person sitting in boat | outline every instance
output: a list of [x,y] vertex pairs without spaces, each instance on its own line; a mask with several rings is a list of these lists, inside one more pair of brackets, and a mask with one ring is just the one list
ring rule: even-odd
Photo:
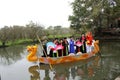
[[69,46],[69,55],[75,55],[75,53],[74,42],[73,37],[70,37]]
[[80,38],[80,40],[82,43],[81,47],[80,45],[80,50],[82,53],[86,53],[86,39],[85,34],[82,34]]
[[93,42],[93,37],[91,32],[87,32],[86,37],[86,52],[89,53],[93,50],[93,44],[92,46]]
[[66,37],[63,39],[62,46],[64,47],[63,52],[63,56],[67,56],[68,54],[68,46],[69,44]]
[[80,48],[82,45],[82,43],[78,37],[75,43],[76,47],[76,54],[78,55],[82,54]]

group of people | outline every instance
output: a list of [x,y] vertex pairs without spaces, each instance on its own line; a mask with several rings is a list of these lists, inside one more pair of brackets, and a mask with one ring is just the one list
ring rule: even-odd
[[49,43],[53,43],[53,45],[46,45],[45,48],[46,51],[48,56],[52,57],[56,57],[60,56],[58,57],[62,56],[73,55],[77,54],[90,53],[94,48],[94,44],[93,46],[94,40],[91,32],[87,32],[89,33],[83,34],[78,38],[75,40],[74,39],[72,36],[70,38],[66,38],[66,37],[62,39],[55,38],[52,42],[47,42]]

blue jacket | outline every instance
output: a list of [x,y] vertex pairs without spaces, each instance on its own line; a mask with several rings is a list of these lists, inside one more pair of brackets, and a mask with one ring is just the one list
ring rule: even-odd
[[69,45],[69,52],[71,53],[75,53],[74,45],[74,41],[72,40],[70,40]]

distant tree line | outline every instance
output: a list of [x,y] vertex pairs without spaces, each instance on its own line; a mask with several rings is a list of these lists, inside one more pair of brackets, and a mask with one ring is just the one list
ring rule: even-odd
[[73,32],[74,31],[69,28],[62,28],[62,26],[51,26],[46,29],[45,30],[45,26],[35,23],[31,21],[30,23],[25,26],[13,25],[15,26],[4,26],[4,27],[0,29],[0,41],[3,47],[4,46],[5,46],[8,41],[9,43],[9,41],[14,43],[14,41],[19,40],[25,39],[29,39],[33,41],[33,42],[39,40],[37,39],[37,35],[42,39],[47,38],[58,37],[59,34],[60,37],[64,37],[65,34],[72,34]]
[[[68,20],[70,21],[70,28],[62,28],[64,27],[57,25],[59,26],[50,26],[46,29],[45,30],[45,26],[35,23],[31,21],[30,23],[25,26],[13,25],[15,26],[4,26],[4,27],[0,29],[0,41],[4,47],[8,41],[15,42],[13,41],[24,39],[31,39],[32,41],[36,41],[37,39],[36,35],[38,35],[41,39],[44,38],[48,38],[52,37],[54,38],[60,36],[58,37],[63,37],[66,35],[64,34],[75,35],[77,33],[84,33],[89,30],[94,30],[94,28],[99,28],[97,29],[104,27],[111,27],[115,26],[120,27],[120,5],[120,1],[118,0],[75,0],[70,4],[72,5],[73,13],[73,14],[69,16]],[[119,25],[115,25],[118,24],[119,24]]]

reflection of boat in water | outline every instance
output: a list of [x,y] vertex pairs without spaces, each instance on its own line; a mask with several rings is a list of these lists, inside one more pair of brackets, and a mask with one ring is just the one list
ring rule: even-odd
[[[75,79],[71,79],[74,80],[78,80],[82,78],[84,75],[85,77],[85,72],[87,69],[89,74],[87,75],[91,75],[94,73],[91,73],[93,66],[98,66],[99,64],[100,56],[96,56],[92,57],[88,59],[81,61],[74,62],[68,63],[56,64],[58,65],[54,64],[52,65],[53,69],[52,71],[53,71],[52,77],[50,77],[51,71],[51,69],[49,65],[47,64],[42,64],[30,66],[28,70],[29,70],[29,73],[31,73],[31,80],[40,80],[42,79],[39,79],[43,77],[44,79],[42,80],[62,80],[60,79],[65,80],[71,80],[70,77],[70,76]],[[38,70],[42,70],[45,72],[41,74],[43,75],[44,73],[44,76],[39,76],[41,75],[40,71]],[[52,78],[54,79],[51,79]]]
[[[95,61],[100,59],[100,57],[98,56],[93,56],[93,57],[80,61],[72,62],[68,63],[70,62],[66,63],[56,64],[52,64],[52,67],[55,69],[59,67],[60,68],[68,68],[77,66],[81,66],[86,64],[92,61],[95,62]],[[40,69],[44,69],[43,70],[47,69],[51,69],[49,64],[41,64],[40,62]]]
[[98,45],[99,41],[98,40],[94,42],[94,49],[89,53],[84,53],[80,55],[69,56],[55,57],[42,57],[38,58],[36,55],[37,47],[36,46],[32,47],[29,47],[28,50],[30,53],[27,57],[28,61],[34,62],[39,61],[40,63],[51,64],[56,64],[70,62],[74,62],[84,60],[89,58],[93,56],[99,52],[99,46]]
[[40,73],[35,70],[39,70],[39,66],[38,65],[34,65],[34,66],[29,67],[29,72],[33,75],[29,76],[31,77],[31,80],[40,80],[40,74],[39,76]]

